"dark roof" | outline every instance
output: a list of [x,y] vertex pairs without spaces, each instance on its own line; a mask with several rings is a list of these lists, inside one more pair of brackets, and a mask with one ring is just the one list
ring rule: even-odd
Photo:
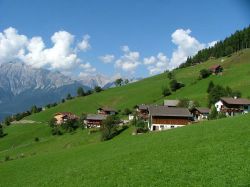
[[209,68],[212,70],[214,70],[223,66],[219,65],[214,65]]
[[106,107],[102,107],[98,109],[109,112],[116,112],[118,111],[112,108]]
[[177,100],[164,100],[164,105],[167,106],[172,106],[176,107],[179,103],[181,101]]
[[148,105],[142,104],[140,105],[138,105],[138,109],[141,110],[147,110],[148,109]]
[[108,117],[106,115],[94,114],[88,114],[86,118],[88,120],[104,120]]
[[192,117],[192,116],[190,112],[187,108],[179,108],[173,107],[175,108],[163,106],[151,106],[149,109],[149,111],[150,115],[155,116],[165,116],[182,117]]
[[195,109],[201,113],[204,113],[202,114],[206,113],[210,113],[210,109],[205,107],[196,107]]
[[235,105],[250,105],[250,100],[249,100],[245,98],[231,98],[223,97],[220,99],[224,102],[228,104]]

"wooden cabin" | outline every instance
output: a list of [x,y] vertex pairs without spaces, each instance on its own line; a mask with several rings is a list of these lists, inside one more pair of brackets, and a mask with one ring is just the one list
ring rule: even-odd
[[168,107],[164,106],[154,106],[149,108],[149,114],[150,118],[149,123],[149,127],[151,131],[154,131],[165,130],[180,127],[190,124],[192,120],[192,115],[187,108]]
[[88,114],[86,118],[85,123],[86,124],[88,128],[100,127],[102,125],[103,119],[104,121],[107,117],[107,115],[95,114]]

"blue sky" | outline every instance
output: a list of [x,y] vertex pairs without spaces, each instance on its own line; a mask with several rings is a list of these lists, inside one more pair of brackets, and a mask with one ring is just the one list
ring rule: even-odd
[[[7,54],[0,56],[1,63],[10,60],[14,56],[34,66],[58,70],[76,76],[85,76],[100,73],[110,76],[117,75],[143,77],[159,73],[165,69],[175,67],[183,61],[187,55],[194,55],[198,50],[211,45],[210,42],[217,41],[222,39],[239,29],[248,26],[250,23],[249,3],[245,0],[198,1],[150,0],[85,0],[80,1],[76,0],[66,1],[60,0],[35,0],[31,1],[27,0],[21,1],[15,0],[0,0],[0,31],[4,40],[0,46],[0,52]],[[16,40],[17,43],[24,43],[20,46],[16,45],[12,46],[13,51],[5,49],[9,46],[6,40],[9,39],[13,42],[17,35],[20,40]],[[56,33],[58,34],[54,37],[58,44],[56,48],[51,41],[51,38]],[[33,45],[27,47],[30,43],[32,37],[40,37],[40,40],[34,40]],[[45,46],[40,49],[30,50],[31,46],[34,48],[40,44]],[[106,56],[111,62],[104,63],[101,57]],[[59,56],[65,53],[68,58],[64,59]],[[20,57],[20,50],[23,50],[25,54]],[[3,32],[11,26],[13,30]],[[7,33],[14,38],[13,40],[7,37]],[[54,58],[53,54],[58,52],[58,56]],[[82,48],[76,47],[82,42]],[[43,59],[46,62],[40,62],[39,59]],[[20,39],[19,35],[26,36]],[[67,41],[65,45],[61,43]],[[18,51],[18,55],[13,54]],[[67,33],[59,32],[66,31]],[[73,41],[71,36],[74,36]]]

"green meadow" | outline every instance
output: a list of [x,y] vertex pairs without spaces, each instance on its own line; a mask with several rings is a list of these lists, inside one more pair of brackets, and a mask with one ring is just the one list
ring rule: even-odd
[[[151,77],[125,86],[113,88],[84,97],[79,97],[25,118],[36,122],[32,124],[13,124],[3,128],[8,135],[0,139],[0,186],[6,187],[11,186],[91,186],[179,186],[250,186],[250,115],[245,115],[197,123],[184,127],[161,132],[153,132],[140,135],[132,135],[133,127],[129,128],[111,140],[104,142],[100,142],[100,132],[90,133],[88,129],[79,129],[73,133],[66,133],[61,136],[52,136],[50,128],[47,123],[54,113],[68,111],[79,115],[83,113],[96,113],[97,108],[101,106],[110,106],[122,111],[126,108],[132,108],[137,104],[161,103],[168,98],[174,99],[189,98],[197,101],[203,106],[207,106],[207,88],[209,81],[241,91],[243,97],[250,97],[250,48],[227,57],[216,59],[211,59],[205,63],[183,69],[175,69],[175,76],[178,81],[183,82],[185,86],[168,97],[162,97],[162,86],[170,84],[166,73]],[[199,71],[204,68],[208,68],[214,64],[221,64],[224,69],[223,74],[218,76],[212,75],[208,78],[203,80],[198,80]]]

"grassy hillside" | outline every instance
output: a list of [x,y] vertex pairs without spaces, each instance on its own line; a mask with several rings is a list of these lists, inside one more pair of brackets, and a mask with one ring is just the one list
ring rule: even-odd
[[[26,140],[24,142],[28,143],[28,139],[33,144],[33,137],[38,135],[46,139],[50,143],[41,142],[36,145],[27,145],[26,151],[24,146],[20,151],[24,152],[26,157],[0,163],[0,186],[114,186],[245,186],[249,185],[250,177],[250,143],[249,139],[250,129],[249,123],[250,115],[245,115],[232,118],[205,122],[163,132],[153,133],[135,136],[131,136],[131,129],[128,129],[119,136],[107,142],[99,142],[95,141],[90,144],[85,142],[91,139],[94,140],[93,135],[87,135],[86,130],[82,132],[77,132],[76,135],[66,135],[62,137],[55,137],[47,136],[46,126],[42,132],[34,129],[41,128],[41,124],[33,126],[27,136],[28,128],[21,126],[13,126],[7,130],[15,132],[15,138],[1,139],[1,150],[11,146],[16,141],[18,136],[26,136]],[[73,146],[65,147],[66,144],[73,144],[72,142],[77,143]],[[33,155],[27,155],[27,151],[33,151]],[[23,135],[18,132],[22,131]]]
[[[234,54],[230,57],[225,57],[218,59],[211,59],[205,63],[183,69],[179,69],[175,71],[175,75],[178,81],[185,83],[185,87],[169,96],[168,98],[175,99],[179,99],[185,97],[191,99],[197,100],[201,105],[206,106],[207,104],[207,96],[206,92],[209,81],[213,80],[215,84],[220,84],[224,86],[229,86],[234,89],[242,91],[243,97],[250,97],[250,82],[249,78],[250,74],[250,48]],[[96,93],[89,96],[75,99],[59,105],[59,106],[52,108],[38,114],[33,115],[27,118],[36,121],[47,121],[52,117],[55,112],[62,111],[70,111],[79,115],[82,113],[95,113],[97,108],[101,106],[108,106],[123,110],[126,108],[132,108],[134,105],[144,103],[146,104],[151,103],[162,103],[164,99],[161,94],[162,90],[161,90],[164,85],[169,85],[169,81],[165,73],[160,75],[154,76],[135,83],[120,87],[106,90],[100,93]],[[201,69],[209,67],[214,64],[221,64],[224,69],[223,76],[210,76],[209,78],[202,80],[197,80]]]

